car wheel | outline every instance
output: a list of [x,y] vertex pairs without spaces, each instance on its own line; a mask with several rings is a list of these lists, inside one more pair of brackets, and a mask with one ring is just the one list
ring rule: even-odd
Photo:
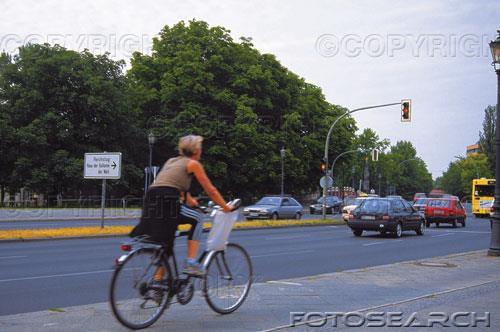
[[360,237],[362,235],[363,231],[364,230],[353,230],[353,233],[356,237]]
[[295,218],[296,220],[300,220],[302,216],[300,212],[298,212],[295,214]]
[[273,213],[271,217],[273,221],[274,220],[277,220],[278,218],[278,214],[277,213]]
[[440,226],[439,222],[436,222],[436,228],[439,228]]
[[420,236],[424,234],[425,229],[424,222],[421,222],[418,228],[415,230],[417,235],[421,235]]
[[453,228],[457,228],[457,219],[454,219],[452,222],[452,226]]
[[398,223],[396,226],[396,231],[395,229],[394,235],[396,238],[400,238],[402,235],[402,227],[401,223]]

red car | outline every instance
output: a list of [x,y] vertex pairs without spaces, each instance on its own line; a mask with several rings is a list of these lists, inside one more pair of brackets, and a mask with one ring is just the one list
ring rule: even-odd
[[462,205],[457,197],[453,196],[449,198],[432,198],[428,199],[425,209],[426,226],[428,227],[434,222],[438,228],[441,223],[447,223],[452,224],[453,227],[457,227],[458,222],[465,228],[466,213],[465,209]]

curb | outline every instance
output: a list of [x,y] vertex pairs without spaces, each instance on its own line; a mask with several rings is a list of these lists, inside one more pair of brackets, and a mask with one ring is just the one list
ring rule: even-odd
[[[104,235],[99,235],[79,236],[57,237],[48,238],[48,237],[43,238],[11,239],[0,240],[0,244],[4,243],[27,242],[45,241],[54,240],[64,240],[87,239],[105,238],[122,237],[126,237],[128,234],[108,234]],[[293,225],[271,226],[261,226],[253,227],[235,228],[231,231],[247,231],[267,229],[295,228],[302,227],[310,227],[333,226],[346,226],[346,223],[337,223],[333,222],[326,224],[301,224]]]
[[[16,219],[0,219],[0,222],[4,222],[8,223],[10,222],[14,223],[19,222],[55,222],[68,221],[91,220],[101,220],[101,217],[69,217],[67,218],[56,218],[44,219],[38,218]],[[104,220],[133,220],[138,219],[141,217],[139,216],[117,216],[115,217],[104,217]]]

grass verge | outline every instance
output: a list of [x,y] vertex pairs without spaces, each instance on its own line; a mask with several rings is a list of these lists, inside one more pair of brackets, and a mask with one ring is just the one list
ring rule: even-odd
[[[90,227],[79,227],[57,228],[33,229],[7,230],[0,231],[0,240],[23,240],[27,239],[77,237],[90,237],[101,236],[124,235],[128,234],[131,230],[133,226],[107,226],[101,229],[99,226],[92,226]],[[248,221],[236,222],[234,229],[270,228],[297,226],[328,225],[344,225],[345,223],[341,220],[333,220],[311,219],[309,220],[270,220]],[[190,225],[180,225],[179,229],[183,231],[189,229]],[[204,228],[210,228],[212,223],[204,223]]]

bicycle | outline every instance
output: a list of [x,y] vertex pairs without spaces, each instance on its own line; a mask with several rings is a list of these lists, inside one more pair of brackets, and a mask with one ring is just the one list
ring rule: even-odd
[[[227,243],[225,250],[205,250],[200,256],[198,260],[204,273],[200,276],[191,276],[179,273],[178,266],[173,247],[167,247],[159,243],[149,241],[143,236],[134,239],[130,242],[121,244],[120,249],[128,253],[117,259],[110,286],[109,298],[113,315],[123,325],[131,329],[140,329],[145,328],[155,323],[169,306],[176,295],[178,304],[187,305],[192,299],[195,292],[194,279],[199,278],[201,282],[201,290],[210,308],[220,314],[228,314],[233,312],[241,306],[248,295],[253,279],[253,272],[250,257],[243,247],[234,243]],[[165,272],[161,281],[154,280],[155,272],[161,265]],[[228,204],[237,208],[242,201],[236,200]],[[178,232],[175,237],[186,236],[187,232]]]

